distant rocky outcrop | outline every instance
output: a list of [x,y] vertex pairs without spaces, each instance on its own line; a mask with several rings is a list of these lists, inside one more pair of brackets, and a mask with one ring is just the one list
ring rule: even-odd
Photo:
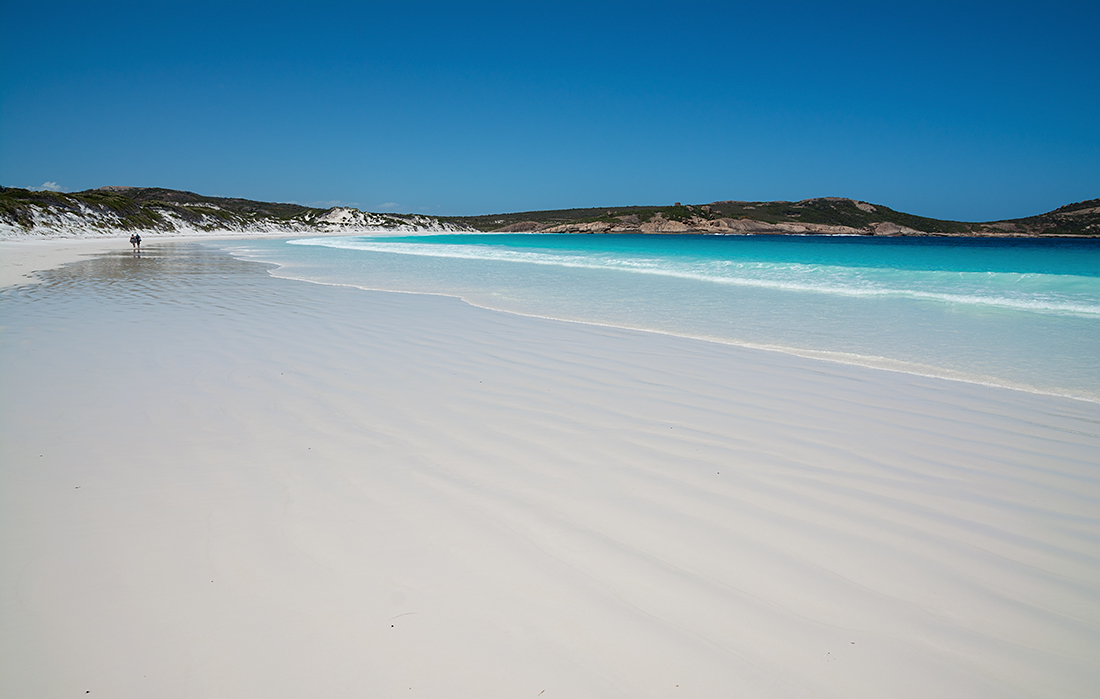
[[899,212],[884,206],[845,198],[827,197],[792,202],[784,201],[768,202],[720,201],[704,205],[680,205],[657,207],[634,206],[609,209],[575,209],[465,217],[447,219],[479,230],[499,232],[595,233],[731,234],[863,235],[868,236],[1053,236],[1100,237],[1100,199],[1068,205],[1046,214],[1022,219],[977,223],[938,220]]

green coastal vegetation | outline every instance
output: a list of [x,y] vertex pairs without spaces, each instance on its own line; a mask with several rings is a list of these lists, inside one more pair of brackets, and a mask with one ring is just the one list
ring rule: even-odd
[[[262,228],[315,228],[328,222],[325,215],[335,211],[289,203],[262,202],[244,199],[205,196],[190,192],[163,188],[105,187],[73,193],[63,193],[0,187],[0,223],[28,230],[44,219],[96,228],[130,230],[176,230],[183,225],[202,230],[258,230]],[[420,218],[358,212],[360,216],[352,218],[351,223],[387,228],[412,225]]]
[[703,204],[585,208],[452,217],[368,213],[341,207],[323,209],[288,203],[261,202],[238,198],[212,197],[165,188],[111,187],[68,193],[0,187],[0,222],[11,230],[24,231],[72,226],[100,229],[171,231],[186,227],[202,230],[326,230],[361,227],[418,228],[477,231],[541,231],[591,233],[641,232],[646,233],[847,233],[871,235],[1034,236],[1100,237],[1100,198],[1069,204],[1053,211],[1020,219],[976,223],[940,220],[899,212],[881,205],[834,197],[791,202],[721,201]]
[[236,225],[259,220],[286,222],[313,212],[325,211],[293,204],[275,204],[239,199],[207,197],[188,192],[158,188],[103,187],[98,189],[68,194],[48,191],[33,191],[15,188],[0,188],[0,219],[7,223],[26,227],[34,224],[35,211],[86,217],[90,213],[117,219],[117,228],[161,230],[171,227],[167,213],[189,223],[220,222],[224,225]]
[[707,223],[724,220],[753,221],[768,224],[809,224],[813,226],[845,227],[872,234],[875,224],[890,223],[926,235],[999,235],[1100,237],[1100,198],[1066,205],[1054,211],[1026,218],[976,223],[941,220],[895,211],[886,207],[843,198],[817,198],[798,202],[782,201],[766,202],[722,201],[701,205],[646,206],[553,210],[451,218],[447,220],[486,232],[503,229],[536,230],[554,227],[604,222],[625,227],[652,222],[657,217],[696,228],[707,228]]
[[703,205],[639,206],[608,208],[555,210],[469,217],[456,217],[449,219],[479,230],[488,231],[529,221],[547,225],[559,225],[598,222],[636,224],[649,223],[656,217],[689,225],[726,218],[774,223],[797,222],[833,226],[863,228],[877,222],[893,222],[927,233],[950,234],[966,234],[971,230],[966,223],[943,221],[901,213],[879,206],[875,206],[876,213],[861,210],[853,200],[829,198],[794,202],[782,201],[770,202],[721,201]]

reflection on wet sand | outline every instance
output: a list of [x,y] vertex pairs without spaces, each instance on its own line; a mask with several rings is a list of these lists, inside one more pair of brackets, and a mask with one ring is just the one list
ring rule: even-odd
[[272,265],[240,260],[199,243],[187,242],[163,242],[144,246],[140,251],[122,250],[99,255],[35,274],[42,283],[4,290],[17,296],[45,300],[54,298],[58,292],[74,291],[91,292],[104,295],[104,299],[136,297],[166,302],[186,300],[180,291],[205,296],[216,292],[210,283],[215,277],[218,284],[240,287],[256,284],[257,277],[268,278],[267,271]]

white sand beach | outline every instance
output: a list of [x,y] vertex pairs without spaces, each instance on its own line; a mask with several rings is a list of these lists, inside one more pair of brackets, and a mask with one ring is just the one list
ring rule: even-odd
[[53,269],[86,256],[123,250],[127,244],[125,239],[88,239],[73,238],[69,239],[16,240],[0,239],[0,288],[39,281],[34,272]]
[[[275,278],[264,267],[187,242],[151,241],[139,260],[122,238],[21,258],[3,243],[4,292],[0,304],[0,697],[838,697],[1092,697],[1100,683],[1100,404],[872,369],[663,335],[511,315],[470,306],[458,299],[333,287]],[[50,266],[105,245],[115,250],[49,271]],[[43,283],[10,286],[32,270]]]

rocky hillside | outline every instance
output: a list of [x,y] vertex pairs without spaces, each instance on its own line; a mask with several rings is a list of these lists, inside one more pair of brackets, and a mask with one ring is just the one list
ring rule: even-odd
[[629,207],[546,211],[445,219],[451,222],[484,231],[523,231],[587,233],[670,233],[908,235],[1014,236],[1057,236],[1100,237],[1100,199],[1071,204],[1045,214],[1021,219],[980,223],[969,223],[931,219],[898,212],[883,206],[844,198],[819,198],[793,202],[763,202],[721,201],[703,205],[676,205],[664,207]]
[[345,207],[321,209],[297,205],[203,196],[189,192],[158,188],[104,187],[71,194],[0,188],[0,237],[94,236],[135,230],[165,233],[208,233],[223,232],[280,234],[349,233],[382,229],[397,232],[442,232],[477,231],[572,233],[820,234],[876,235],[1045,236],[1100,237],[1100,198],[1068,205],[1046,214],[1014,220],[974,223],[936,220],[895,211],[883,206],[844,198],[822,198],[791,202],[720,201],[702,205],[642,206],[526,212],[469,217],[435,217],[371,213]]
[[218,232],[288,234],[319,232],[354,232],[359,230],[428,231],[445,232],[470,229],[462,225],[420,215],[394,215],[369,213],[346,207],[321,209],[292,204],[271,203],[232,198],[208,197],[189,192],[158,188],[103,187],[69,194],[32,191],[14,188],[0,188],[0,237],[92,236],[132,231],[160,233],[198,234]]

